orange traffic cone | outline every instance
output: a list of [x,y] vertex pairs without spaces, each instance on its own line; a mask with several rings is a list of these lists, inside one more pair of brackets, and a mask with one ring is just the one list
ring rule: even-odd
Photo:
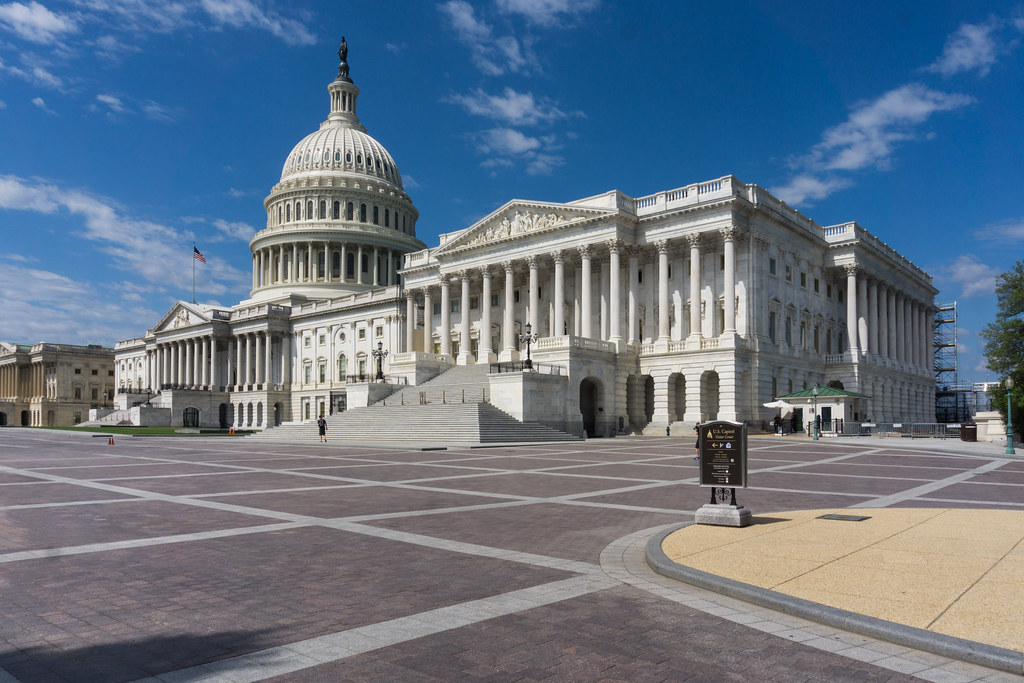
[[111,437],[109,437],[108,445],[114,445],[114,439],[112,435]]

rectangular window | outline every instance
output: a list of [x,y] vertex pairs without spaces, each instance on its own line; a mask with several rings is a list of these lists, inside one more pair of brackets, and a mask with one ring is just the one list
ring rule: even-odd
[[791,318],[786,317],[785,322],[784,335],[785,333],[785,341],[788,345],[792,343],[791,326]]
[[451,313],[459,313],[461,309],[461,301],[457,299],[453,299],[450,303]]
[[725,267],[725,258],[724,253],[720,255],[719,263],[719,267],[720,271],[724,271]]
[[479,310],[479,296],[471,296],[470,299],[470,310]]
[[322,346],[326,344],[326,335],[322,334],[320,334],[318,338],[318,344]]
[[816,352],[820,351],[819,344],[819,330],[818,326],[815,326],[813,332],[813,347]]
[[499,304],[499,295],[495,294],[491,294],[491,301],[490,303],[491,307],[497,307]]
[[309,336],[305,336],[307,337],[304,337],[304,347],[308,349],[311,345],[311,339]]
[[379,338],[384,336],[383,335],[383,330],[384,330],[383,326],[377,326],[375,329],[375,336]]
[[311,366],[307,363],[304,367],[304,383],[307,384],[311,383],[312,378],[311,375]]
[[77,400],[81,400],[82,396],[82,392],[80,387],[75,387],[74,390],[74,398]]
[[831,299],[832,297],[832,287],[831,283],[827,283],[826,286],[826,294],[827,298]]
[[770,256],[769,261],[769,274],[773,276],[777,274],[777,266],[776,259]]
[[672,263],[671,265],[671,262],[668,266],[668,278],[672,280],[673,274]]
[[319,382],[326,382],[326,363],[322,362],[318,364],[318,374]]
[[518,288],[514,290],[514,302],[519,304],[520,300],[520,288],[519,290]]
[[837,299],[839,303],[843,303],[843,290],[837,290]]
[[80,375],[81,373],[81,368],[75,368],[74,370],[74,374],[76,375]]
[[441,304],[438,302],[432,303],[433,315],[440,315],[441,313]]
[[358,339],[362,340],[366,339],[366,330],[367,329],[363,328],[358,330]]
[[800,286],[805,288],[807,285],[807,275],[805,272],[801,272],[800,275]]
[[643,283],[643,269],[642,267],[638,269],[638,283]]
[[98,370],[96,369],[92,369],[91,374],[94,376],[98,375]]
[[776,339],[776,314],[773,312],[769,312],[768,327],[768,333],[769,339],[771,343],[775,343]]
[[816,293],[820,293],[820,282],[818,278],[814,278],[813,283],[813,291]]
[[92,387],[91,392],[91,399],[93,400],[97,400],[98,398],[98,389]]
[[792,268],[790,265],[786,265],[785,268],[785,280],[788,282],[792,282]]

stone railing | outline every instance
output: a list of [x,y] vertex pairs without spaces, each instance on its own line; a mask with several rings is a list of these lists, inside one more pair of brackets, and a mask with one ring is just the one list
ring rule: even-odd
[[637,215],[644,215],[672,209],[730,196],[743,196],[747,187],[737,179],[731,176],[727,176],[716,180],[695,184],[635,199],[635,211]]
[[579,337],[568,335],[569,336],[546,337],[540,338],[534,345],[534,350],[539,351],[544,351],[560,349],[579,349],[612,353],[616,352],[616,346],[613,342],[609,342],[591,338]]

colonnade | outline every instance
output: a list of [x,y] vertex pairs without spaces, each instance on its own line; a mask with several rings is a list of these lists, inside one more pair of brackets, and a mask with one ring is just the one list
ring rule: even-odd
[[[183,387],[208,387],[216,390],[223,386],[234,386],[236,390],[265,388],[274,381],[272,361],[272,335],[268,330],[239,333],[226,338],[208,335],[158,343],[146,352],[146,374],[152,387],[157,388],[169,385]],[[286,360],[281,364],[280,384],[290,382],[290,363]],[[282,356],[286,359],[290,356],[290,334],[281,334]],[[225,352],[222,362],[218,362],[218,341]],[[226,369],[228,376],[222,377],[221,372]]]
[[856,357],[862,353],[906,364],[924,372],[930,372],[932,360],[932,328],[933,306],[915,300],[894,284],[887,283],[851,265],[846,267],[847,289],[847,311],[848,347]]
[[[403,252],[385,247],[329,241],[316,241],[310,240],[260,248],[253,251],[253,289],[281,284],[324,283],[342,283],[362,285],[387,285],[397,283],[397,274]],[[367,261],[366,271],[362,268],[364,257]],[[352,268],[348,267],[351,258]]]
[[[489,362],[496,353],[504,359],[512,357],[516,348],[515,317],[517,277],[525,275],[528,297],[525,307],[525,320],[536,334],[551,336],[572,335],[615,342],[639,342],[643,332],[640,328],[641,297],[640,266],[645,246],[624,244],[621,240],[610,240],[600,244],[582,245],[574,249],[551,251],[545,259],[549,278],[546,284],[541,282],[540,272],[543,256],[536,255],[475,268],[441,273],[435,284],[416,287],[414,283],[406,292],[407,320],[414,321],[417,297],[421,297],[425,308],[425,325],[421,331],[425,351],[432,349],[435,335],[439,336],[441,354],[451,354],[451,312],[454,288],[458,288],[461,316],[458,328],[459,362],[468,362],[471,328],[469,303],[474,284],[479,283],[480,301],[479,330],[489,331],[492,325],[491,300],[494,289],[501,289],[504,295],[499,298],[502,334],[498,349],[493,348],[489,332],[480,335],[477,362]],[[675,303],[670,288],[670,259],[674,254],[680,269],[684,259],[667,239],[651,244],[656,252],[657,274],[655,297],[657,342],[670,341],[670,321],[674,306],[685,307],[688,300],[681,298]],[[724,244],[724,313],[721,334],[736,333],[736,231],[730,228],[718,232]],[[686,238],[690,262],[689,292],[700,294],[702,285],[700,265],[705,243],[699,234]],[[701,306],[690,299],[690,337],[702,337]],[[569,304],[572,320],[567,320],[566,304],[566,262],[574,264],[572,300]],[[411,324],[406,327],[406,350],[415,348],[417,329]],[[545,298],[550,302],[543,312],[540,295],[543,284],[550,285],[553,294]],[[435,327],[432,314],[435,292],[440,298],[440,321]],[[625,272],[628,286],[623,287],[622,277]]]

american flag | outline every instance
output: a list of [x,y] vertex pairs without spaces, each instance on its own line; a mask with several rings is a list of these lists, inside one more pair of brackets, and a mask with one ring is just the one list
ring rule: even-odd
[[206,263],[206,259],[202,253],[194,246],[194,259],[199,261],[205,264]]

